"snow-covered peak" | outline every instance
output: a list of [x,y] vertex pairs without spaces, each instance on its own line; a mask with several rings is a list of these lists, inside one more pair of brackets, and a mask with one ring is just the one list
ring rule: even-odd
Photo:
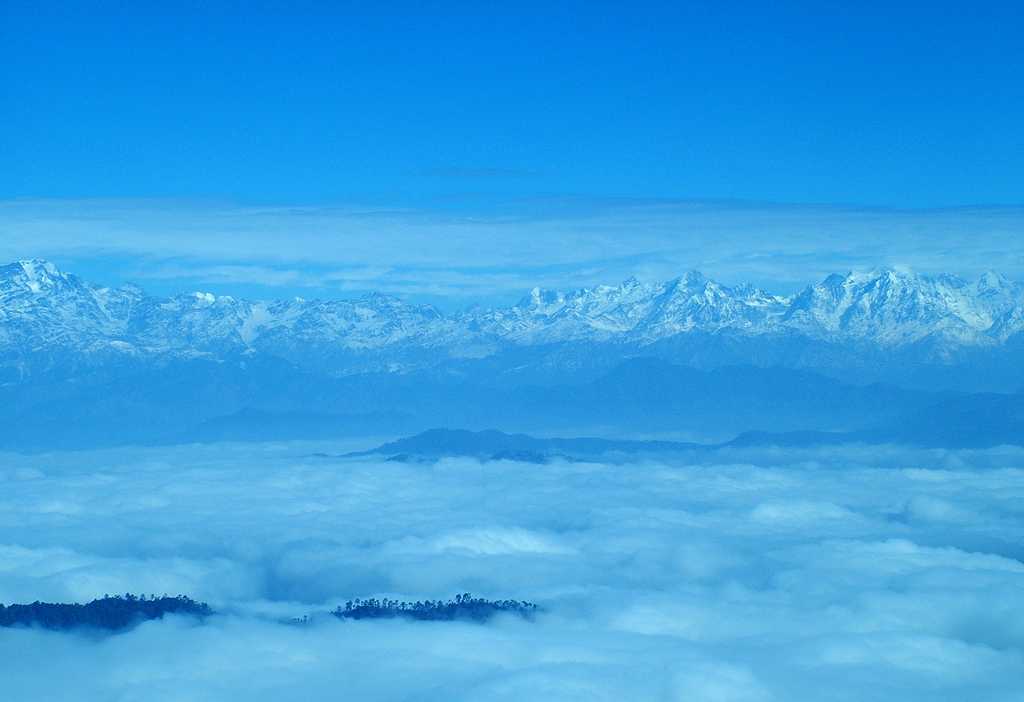
[[16,265],[20,266],[25,276],[32,279],[51,279],[57,277],[63,277],[64,274],[51,261],[36,258],[36,259],[19,260]]
[[7,283],[6,287],[16,285],[24,288],[34,293],[38,293],[51,288],[58,284],[67,282],[69,277],[58,269],[53,263],[43,259],[27,259],[17,261],[0,269],[0,279]]
[[702,288],[713,282],[706,278],[700,271],[695,270],[691,270],[678,277],[673,279],[666,284],[673,287],[690,289],[695,288]]
[[659,339],[699,327],[714,331],[731,326],[748,330],[763,324],[769,317],[778,312],[779,300],[751,286],[732,289],[707,278],[699,271],[691,271],[664,283],[653,285],[630,278],[617,285],[601,285],[565,292],[536,288],[513,308],[475,313],[474,326],[518,343],[536,344],[582,340],[610,340],[615,338],[642,343],[650,343]]
[[804,332],[832,338],[845,336],[887,344],[909,343],[929,337],[943,336],[965,342],[978,341],[992,326],[996,317],[1008,307],[1020,303],[1020,296],[1012,286],[1003,286],[1000,277],[985,276],[973,285],[955,275],[925,276],[904,269],[882,268],[829,276],[820,283],[808,287],[794,298],[785,315],[786,323]]
[[980,276],[976,284],[978,290],[1003,290],[1015,287],[1014,283],[1000,273],[989,270]]
[[554,305],[561,305],[564,301],[564,294],[555,290],[549,290],[538,287],[533,287],[530,291],[528,295],[524,297],[517,303],[517,307],[528,309],[535,309],[545,307],[549,308]]
[[1015,299],[1019,298],[1024,290],[1021,285],[995,272],[989,271],[982,275],[973,285],[973,292],[975,296],[986,304],[1000,307],[1012,304]]

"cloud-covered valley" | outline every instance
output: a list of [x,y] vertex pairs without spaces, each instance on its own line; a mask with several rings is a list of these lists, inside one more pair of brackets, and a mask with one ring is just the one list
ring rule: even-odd
[[[312,452],[369,447],[370,441],[347,444],[228,444],[0,457],[0,602],[86,601],[110,592],[181,593],[209,602],[221,613],[202,623],[171,617],[113,636],[0,629],[5,699],[164,700],[317,698],[451,700],[1017,700],[1024,675],[1024,451],[1011,448],[953,452],[874,447],[724,450],[695,464],[525,463],[452,459],[420,464],[314,457]],[[533,622],[501,617],[485,625],[454,622],[350,621],[315,617],[310,627],[289,626],[282,619],[330,609],[352,597],[442,598],[459,592],[533,600],[545,609]]]

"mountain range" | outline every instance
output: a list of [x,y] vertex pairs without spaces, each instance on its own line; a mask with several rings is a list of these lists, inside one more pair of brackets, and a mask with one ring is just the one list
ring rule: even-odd
[[978,434],[989,443],[1016,441],[1024,362],[1024,286],[991,273],[973,281],[889,269],[830,276],[792,296],[774,295],[748,285],[729,287],[692,272],[660,285],[631,281],[567,292],[534,290],[514,306],[449,313],[376,293],[351,300],[252,301],[200,292],[159,298],[132,286],[113,288],[92,284],[41,259],[0,266],[0,447],[31,450],[136,443],[313,438],[359,435],[397,436],[440,426],[542,433],[666,436],[725,442],[742,433],[826,432],[856,438],[902,440],[879,429],[899,421],[960,438],[953,443],[968,445],[972,439],[942,423],[990,416],[996,429]]
[[33,373],[188,358],[222,359],[257,354],[284,360],[299,367],[335,376],[367,372],[411,372],[439,366],[456,367],[491,358],[514,374],[526,367],[581,370],[574,351],[582,348],[603,371],[630,355],[652,355],[696,367],[742,364],[777,365],[822,371],[853,382],[891,379],[893,367],[915,365],[938,368],[974,363],[995,374],[988,390],[1001,389],[1000,369],[1024,347],[1024,286],[992,272],[972,282],[952,275],[926,276],[893,269],[830,276],[792,296],[774,295],[749,285],[725,286],[694,271],[660,284],[628,281],[565,292],[535,289],[512,307],[444,313],[429,305],[415,304],[379,293],[350,300],[304,300],[253,301],[201,292],[157,298],[132,285],[114,288],[92,284],[37,258],[0,266],[0,380],[13,381]]

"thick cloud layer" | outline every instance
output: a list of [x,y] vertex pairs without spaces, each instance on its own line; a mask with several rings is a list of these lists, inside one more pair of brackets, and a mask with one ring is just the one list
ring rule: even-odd
[[[957,453],[860,447],[794,453],[767,451],[722,454],[704,465],[527,464],[454,460],[418,465],[311,458],[311,445],[223,446],[1,457],[0,467],[0,602],[79,601],[114,592],[187,593],[226,612],[202,624],[171,618],[111,637],[0,629],[0,693],[5,699],[154,700],[405,699],[412,700],[901,700],[1019,700],[1024,662],[1024,452],[1014,449]],[[507,618],[487,625],[387,621],[341,622],[326,617],[304,628],[280,623],[281,618],[327,609],[352,596],[436,598],[467,591],[481,596],[532,599],[548,610],[532,623]]]

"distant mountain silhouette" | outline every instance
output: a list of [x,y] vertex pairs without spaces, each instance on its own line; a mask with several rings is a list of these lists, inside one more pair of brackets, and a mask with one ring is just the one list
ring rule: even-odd
[[643,453],[665,453],[689,451],[705,447],[698,444],[681,442],[615,440],[596,438],[542,438],[519,434],[509,434],[495,430],[473,431],[464,430],[432,429],[413,436],[384,444],[372,450],[347,454],[346,457],[381,455],[401,460],[415,460],[434,459],[446,456],[466,456],[484,460],[515,460],[540,463],[555,459],[583,460],[589,458],[602,458],[617,453],[632,456]]
[[1024,445],[1024,394],[1010,396],[971,396],[944,401],[910,415],[905,420],[883,427],[846,432],[834,431],[745,432],[730,441],[704,444],[688,442],[601,439],[597,438],[543,438],[491,430],[479,431],[434,429],[384,444],[370,450],[346,454],[348,458],[379,456],[403,462],[430,461],[445,457],[469,457],[484,461],[512,460],[542,464],[552,460],[634,460],[638,457],[707,453],[722,449],[767,446],[802,448],[853,443],[888,444],[950,449],[985,448],[1002,445]]

